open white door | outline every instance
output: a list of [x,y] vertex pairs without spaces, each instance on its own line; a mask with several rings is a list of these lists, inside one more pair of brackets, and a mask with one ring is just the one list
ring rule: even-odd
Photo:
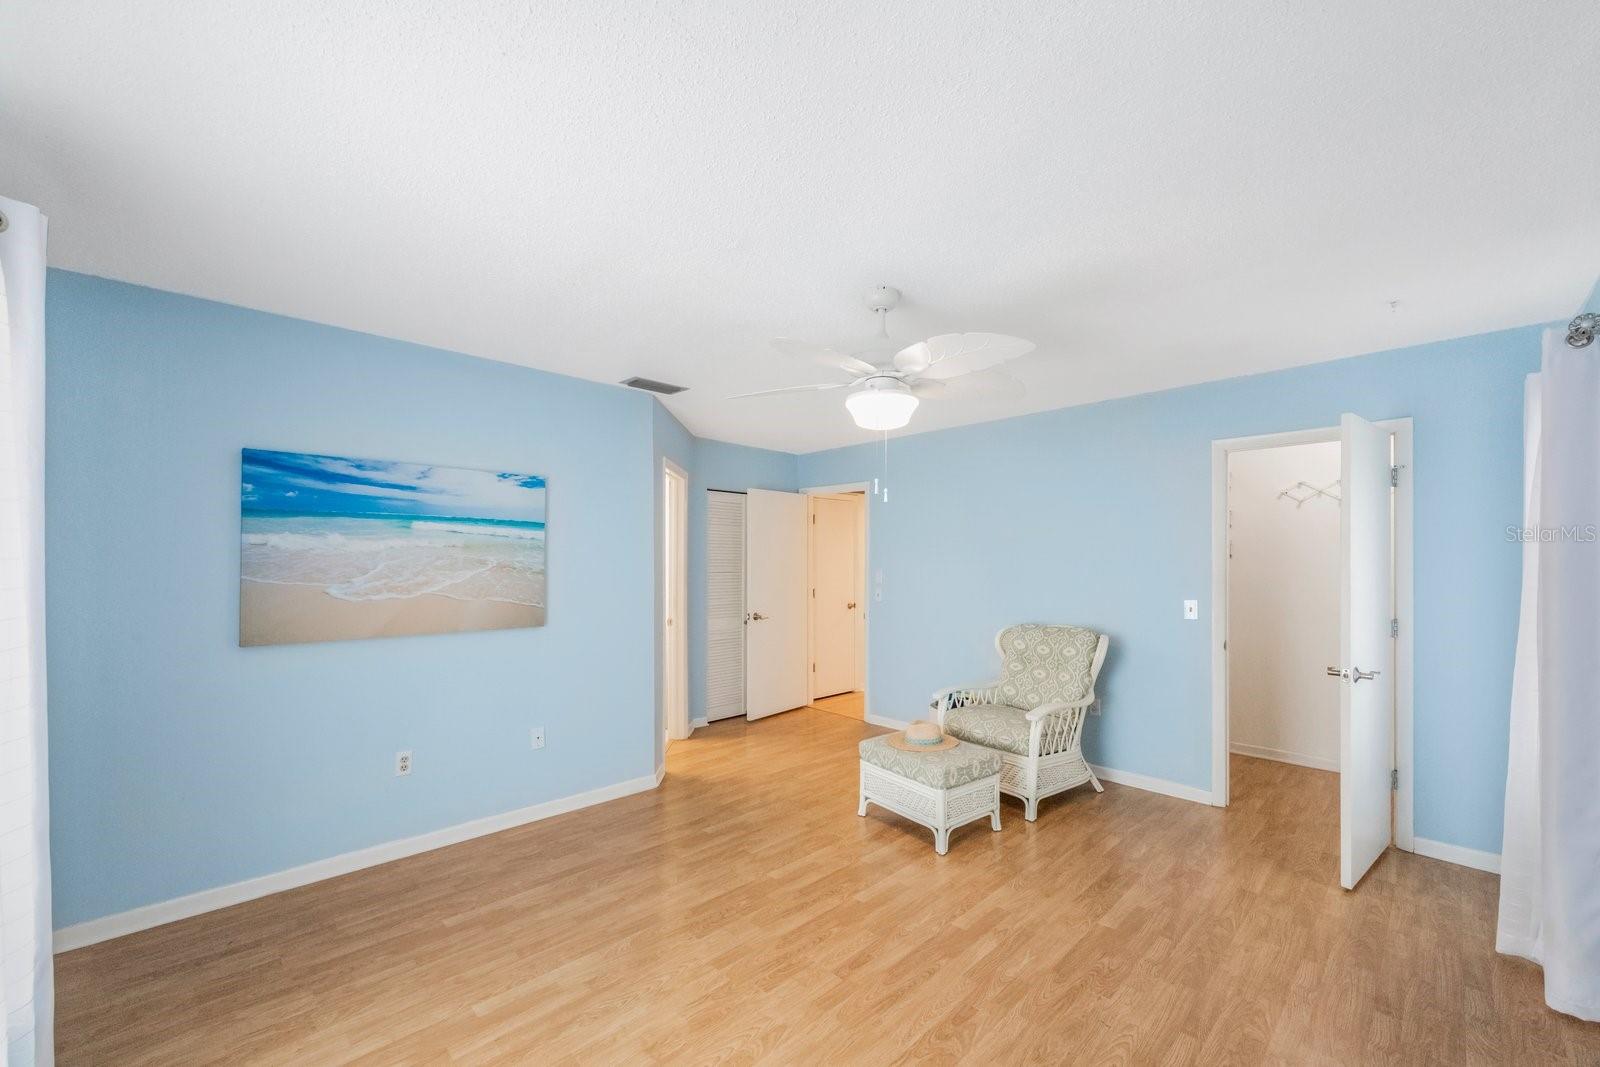
[[1392,773],[1394,766],[1394,709],[1392,619],[1391,433],[1349,413],[1341,417],[1342,467],[1341,547],[1342,570],[1340,664],[1328,670],[1341,678],[1340,817],[1341,885],[1351,890],[1392,841]]
[[751,489],[746,496],[747,625],[746,630],[746,714],[752,720],[805,705],[809,700],[807,661],[807,502],[802,494]]

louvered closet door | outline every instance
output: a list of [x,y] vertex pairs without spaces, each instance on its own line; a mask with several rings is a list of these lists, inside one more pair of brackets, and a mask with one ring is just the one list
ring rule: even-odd
[[746,497],[741,493],[707,490],[707,654],[706,717],[708,721],[745,715],[745,541]]

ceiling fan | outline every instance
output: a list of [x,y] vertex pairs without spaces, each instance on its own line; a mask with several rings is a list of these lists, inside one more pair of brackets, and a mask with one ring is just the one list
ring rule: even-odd
[[897,289],[881,285],[868,291],[867,304],[879,318],[879,335],[864,346],[845,352],[836,348],[788,338],[774,339],[773,346],[783,353],[844,372],[852,379],[760,391],[729,398],[736,399],[852,388],[844,403],[856,424],[864,429],[887,431],[907,425],[921,398],[942,392],[946,382],[998,367],[1035,349],[1034,342],[995,333],[945,333],[902,347],[888,336],[886,315],[898,305],[901,294]]

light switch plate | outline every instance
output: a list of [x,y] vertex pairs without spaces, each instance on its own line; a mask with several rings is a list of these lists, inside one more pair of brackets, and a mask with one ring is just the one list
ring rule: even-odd
[[1198,600],[1185,600],[1183,603],[1183,618],[1186,620],[1198,620]]

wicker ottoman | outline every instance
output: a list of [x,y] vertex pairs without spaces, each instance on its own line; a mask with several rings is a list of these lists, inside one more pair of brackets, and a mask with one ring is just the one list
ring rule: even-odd
[[885,735],[860,742],[860,794],[858,815],[864,816],[870,802],[932,829],[937,854],[947,854],[950,830],[988,816],[993,831],[1000,831],[999,789],[1001,757],[992,750],[965,742],[952,748],[924,753],[907,751],[889,745]]

